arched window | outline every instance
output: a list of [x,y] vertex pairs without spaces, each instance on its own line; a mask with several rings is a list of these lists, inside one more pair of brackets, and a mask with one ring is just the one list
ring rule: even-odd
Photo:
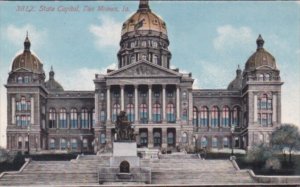
[[51,150],[55,149],[55,139],[51,138],[49,144],[50,151]]
[[152,60],[154,64],[158,64],[158,59],[157,55],[153,55],[153,60]]
[[236,126],[239,126],[239,108],[238,107],[234,107],[232,113],[232,124]]
[[140,135],[140,145],[143,146],[147,146],[148,144],[148,136],[147,132],[141,132]]
[[120,164],[120,173],[129,173],[130,171],[130,166],[128,162],[126,161],[122,161]]
[[77,144],[77,140],[75,139],[71,139],[71,149],[73,150],[77,150],[78,145]]
[[153,139],[154,137],[154,146],[160,146],[161,144],[161,133],[159,132],[154,132]]
[[229,146],[229,142],[228,137],[224,137],[223,140],[223,146],[224,148],[228,148]]
[[183,121],[187,121],[187,109],[183,109],[182,114],[182,119]]
[[21,111],[21,103],[22,102],[18,101],[16,103],[16,109],[17,111]]
[[17,115],[16,118],[16,122],[17,126],[21,126],[21,119],[19,115]]
[[136,61],[135,55],[132,55],[130,58],[130,62],[133,63]]
[[25,148],[28,149],[29,144],[28,137],[27,135],[25,138]]
[[148,123],[148,119],[147,106],[146,104],[141,104],[140,107],[140,122],[143,124],[147,124]]
[[20,75],[17,79],[17,83],[22,84],[23,83],[23,79]]
[[21,126],[25,126],[26,124],[26,116],[25,115],[21,115]]
[[153,105],[153,122],[158,123],[162,122],[161,121],[161,105],[157,103]]
[[135,118],[134,113],[134,105],[132,104],[128,104],[126,108],[126,110],[128,121],[133,122]]
[[83,139],[83,148],[86,149],[88,148],[88,139],[84,138],[86,139]]
[[201,107],[200,112],[200,126],[203,127],[207,127],[208,125],[208,108],[206,107]]
[[193,126],[197,126],[198,124],[198,111],[197,107],[193,107],[193,118],[192,122]]
[[78,123],[77,109],[76,111],[76,109],[71,109],[70,116],[70,117],[71,128],[78,128],[78,124],[77,126]]
[[26,76],[24,78],[24,83],[29,83],[29,78],[30,77]]
[[263,94],[258,100],[258,104],[257,102],[258,108],[258,119],[257,119],[259,124],[263,126],[267,126],[272,124],[272,99],[268,97],[268,95],[267,94]]
[[23,111],[27,110],[26,102],[26,98],[25,97],[21,97],[21,110]]
[[182,135],[182,143],[186,144],[187,142],[188,144],[188,138],[187,133],[184,132]]
[[213,148],[217,148],[218,144],[217,138],[215,137],[213,137],[212,140],[212,146]]
[[18,149],[22,149],[23,139],[23,137],[19,136],[18,139]]
[[106,111],[102,110],[100,112],[100,120],[101,122],[105,122],[106,118],[105,112]]
[[259,81],[263,81],[264,79],[264,75],[262,74],[258,74],[258,79]]
[[49,128],[56,128],[55,122],[56,120],[56,113],[55,109],[51,108],[49,111]]
[[106,137],[104,133],[101,133],[100,138],[100,142],[101,144],[105,144],[106,142]]
[[212,109],[211,114],[211,127],[213,128],[217,128],[219,123],[219,112],[218,107],[214,106]]
[[59,116],[60,128],[67,128],[67,122],[66,118],[67,120],[66,115],[66,109],[63,108],[61,109],[60,110]]
[[265,81],[270,81],[270,74],[266,73],[268,74],[265,74]]
[[66,140],[62,138],[61,140],[60,138],[60,148],[61,150],[65,150],[67,148],[67,144]]
[[142,47],[146,47],[147,46],[147,42],[146,41],[142,41],[141,44]]
[[89,128],[88,119],[88,110],[86,109],[82,109],[81,112],[81,128],[85,129]]
[[156,48],[158,47],[158,43],[156,41],[152,41],[152,45],[155,49]]
[[144,54],[142,54],[142,60],[147,60],[147,56]]
[[117,116],[120,112],[120,104],[117,103],[113,105],[112,120],[114,123],[116,121],[117,117]]
[[167,106],[167,122],[170,123],[174,123],[175,121],[175,108],[173,103],[169,103]]
[[130,44],[131,48],[134,48],[135,46],[135,42],[131,42]]
[[224,108],[223,106],[222,113],[222,123],[223,127],[229,127],[229,122],[230,124],[229,119],[229,108],[230,107],[226,106]]
[[92,112],[92,127],[96,126],[95,125],[96,114],[95,113],[95,109],[93,109]]
[[168,132],[167,137],[167,144],[169,145],[173,145],[174,143],[174,133],[172,132]]
[[201,140],[201,148],[206,148],[208,143],[207,140],[207,138],[206,137],[202,137]]

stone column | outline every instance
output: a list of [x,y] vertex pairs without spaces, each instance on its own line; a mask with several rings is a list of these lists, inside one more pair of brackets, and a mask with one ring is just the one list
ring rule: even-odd
[[179,91],[180,88],[178,84],[176,87],[176,121],[179,122],[180,120],[180,89]]
[[254,120],[252,121],[257,122],[257,96],[255,93],[254,98]]
[[149,102],[148,100],[149,115],[149,123],[152,123],[152,85],[148,85],[148,94],[149,92],[148,96]]
[[110,104],[111,106],[110,101],[110,86],[107,86],[107,102],[106,100],[107,104],[107,108],[106,106],[107,110],[107,122],[110,123],[111,121],[111,116],[110,111],[111,113]]
[[152,128],[148,128],[148,148],[153,148],[153,129]]
[[272,120],[273,122],[277,122],[277,97],[274,93],[272,100],[272,108],[273,110],[272,113],[273,111],[272,116]]
[[166,85],[162,85],[162,94],[163,98],[162,96],[163,100],[162,112],[163,114],[163,123],[167,122],[166,121]]
[[124,111],[124,85],[120,85],[121,93],[121,111]]
[[34,99],[32,95],[31,100],[31,124],[34,124]]
[[[94,109],[95,115],[95,120],[94,129],[97,125],[98,127],[99,121],[99,94],[97,90],[96,89],[95,98],[95,111]],[[93,117],[93,112],[92,115]]]
[[13,124],[17,123],[15,121],[16,117],[15,119],[15,113],[16,109],[15,108],[16,104],[15,99],[16,98],[12,97],[11,102],[12,106],[11,104],[11,111],[12,109],[11,116],[12,114],[11,118],[12,124]]
[[193,102],[192,93],[192,89],[189,89],[188,92],[189,96],[188,94],[188,113],[189,125],[192,125],[193,115]]
[[166,148],[167,146],[167,128],[162,128],[162,148]]
[[138,121],[138,85],[134,85],[134,90],[135,104],[134,102],[135,109],[134,107],[135,111],[135,123],[139,122]]

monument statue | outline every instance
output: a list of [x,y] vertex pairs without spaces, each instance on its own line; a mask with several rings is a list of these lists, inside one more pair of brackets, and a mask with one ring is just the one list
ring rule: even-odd
[[117,141],[135,141],[136,137],[135,139],[136,134],[135,136],[134,132],[134,128],[131,123],[132,122],[129,122],[127,118],[126,113],[125,111],[121,111],[117,118],[115,126],[115,130],[117,135]]

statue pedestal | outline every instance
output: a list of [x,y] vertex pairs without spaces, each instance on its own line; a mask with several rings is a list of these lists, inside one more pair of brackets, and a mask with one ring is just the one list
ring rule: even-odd
[[130,167],[140,167],[140,159],[141,158],[137,157],[137,146],[136,142],[114,142],[113,145],[113,155],[110,159],[110,166],[113,167],[119,167],[122,161],[127,161],[130,165]]
[[98,175],[100,184],[118,183],[122,184],[127,182],[141,184],[151,184],[151,169],[147,167],[141,167],[140,159],[137,155],[137,146],[136,142],[113,142],[113,154],[110,158],[110,167],[103,167],[99,168],[99,172]]
[[119,156],[137,156],[137,143],[135,142],[114,142],[113,145],[113,155],[114,157]]

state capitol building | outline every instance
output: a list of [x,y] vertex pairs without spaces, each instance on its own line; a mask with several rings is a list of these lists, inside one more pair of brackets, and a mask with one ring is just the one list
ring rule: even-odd
[[77,152],[83,151],[87,152],[110,151],[115,137],[115,121],[120,111],[125,111],[128,119],[133,124],[138,148],[152,148],[175,149],[179,147],[192,146],[220,149],[233,147],[242,149],[246,149],[257,143],[268,143],[272,132],[276,126],[281,123],[281,87],[282,83],[275,59],[264,47],[264,41],[260,34],[256,41],[258,50],[249,57],[242,70],[238,67],[235,77],[225,89],[193,89],[194,80],[191,73],[181,73],[179,69],[171,69],[172,55],[168,48],[169,42],[166,23],[150,9],[148,0],[140,1],[137,12],[123,23],[121,34],[120,48],[117,55],[118,59],[118,69],[114,70],[108,69],[106,74],[96,74],[93,81],[96,89],[89,91],[80,91],[64,90],[63,86],[55,78],[55,73],[52,67],[47,80],[43,67],[42,61],[30,52],[31,43],[28,34],[24,42],[24,51],[14,59],[6,84],[7,92],[7,149],[26,152],[29,146],[31,152],[62,152],[66,151]]

